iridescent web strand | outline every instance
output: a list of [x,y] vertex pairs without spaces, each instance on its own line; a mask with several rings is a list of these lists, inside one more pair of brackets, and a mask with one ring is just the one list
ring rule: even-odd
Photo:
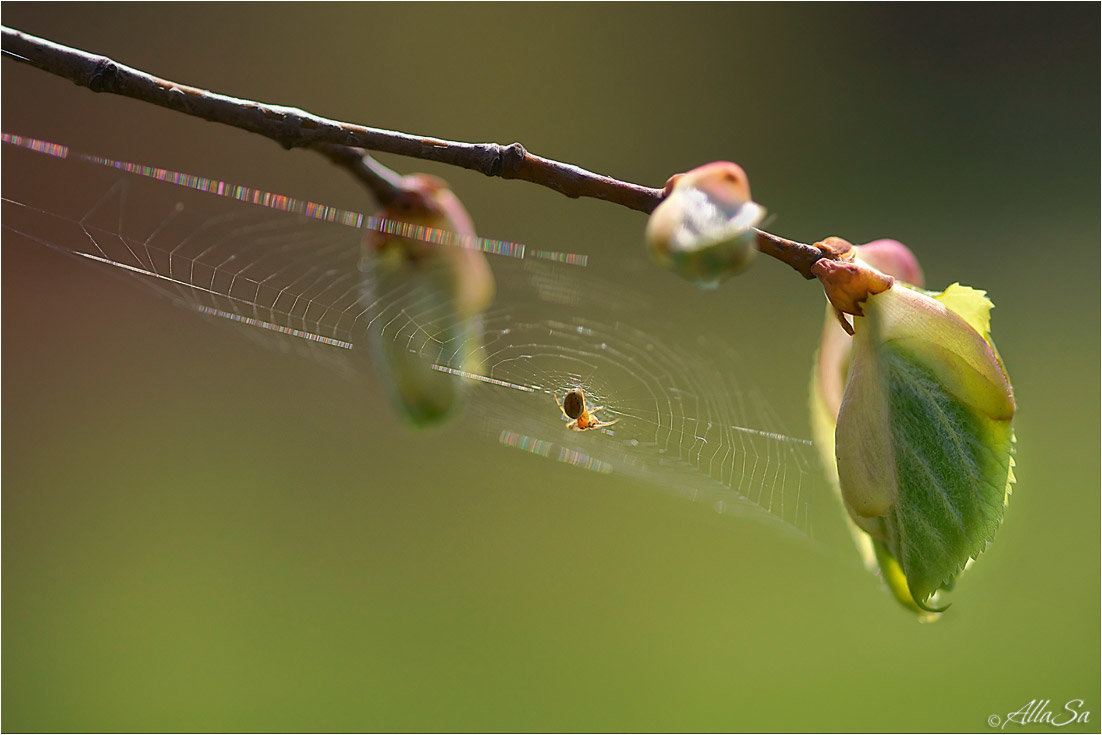
[[496,385],[526,392],[536,392],[536,389],[502,380],[496,379],[470,372],[437,364],[433,364],[431,369],[449,374],[489,384]]
[[446,230],[417,225],[330,206],[193,174],[87,154],[73,152],[66,146],[34,138],[2,133],[0,139],[4,143],[61,159],[72,157],[87,162],[181,187],[283,212],[299,215],[356,229],[366,229],[433,244],[476,250],[492,255],[520,259],[531,257],[574,266],[587,266],[588,255],[544,250],[527,251],[523,243],[471,236],[462,236]]
[[32,151],[63,159],[67,158],[69,154],[69,148],[66,146],[52,143],[33,138],[27,138],[22,136],[2,133],[0,137],[4,143],[10,144],[22,147]]
[[194,308],[201,313],[260,328],[303,339],[349,350],[354,348],[353,344],[346,341],[328,337],[303,330],[287,327],[251,317],[226,311],[203,305],[198,305]]
[[[499,442],[504,446],[528,452],[546,458],[552,458],[552,451],[557,447],[555,443],[507,430],[501,432],[499,436]],[[612,464],[592,457],[586,453],[564,447],[558,447],[558,454],[554,457],[557,461],[583,469],[604,474],[609,474],[613,472]]]

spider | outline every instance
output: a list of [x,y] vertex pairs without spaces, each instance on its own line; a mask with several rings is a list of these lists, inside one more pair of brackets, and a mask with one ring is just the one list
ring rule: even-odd
[[563,402],[559,402],[557,395],[554,395],[556,402],[565,416],[571,420],[567,424],[567,428],[576,431],[581,431],[609,426],[618,422],[618,418],[608,422],[603,422],[597,419],[594,414],[603,409],[603,405],[591,409],[587,408],[585,395],[581,388],[574,388],[565,394]]

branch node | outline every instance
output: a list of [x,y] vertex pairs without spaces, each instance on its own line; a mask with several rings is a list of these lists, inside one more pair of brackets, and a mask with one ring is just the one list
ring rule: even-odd
[[188,96],[183,90],[175,85],[167,90],[167,95],[170,106],[186,113],[190,113],[190,108]]
[[499,175],[503,178],[514,178],[516,174],[522,167],[529,154],[520,142],[515,142],[511,144],[500,148],[500,154],[494,166],[500,170],[495,175]]
[[283,129],[284,144],[287,149],[303,146],[306,142],[308,135],[306,132],[306,127],[303,123],[304,117],[296,112],[280,111],[280,116],[274,119]]
[[105,58],[101,58],[95,65],[89,78],[86,86],[94,92],[98,93],[105,92],[112,92],[119,87],[120,70],[117,64],[112,60]]

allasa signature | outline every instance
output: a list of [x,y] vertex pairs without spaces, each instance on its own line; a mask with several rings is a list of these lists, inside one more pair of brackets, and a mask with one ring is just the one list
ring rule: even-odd
[[1046,725],[1056,727],[1090,722],[1090,711],[1086,709],[1084,700],[1076,698],[1066,701],[1060,709],[1053,711],[1051,699],[1033,699],[1016,711],[1008,713],[1004,716],[993,714],[988,717],[989,726],[1005,729],[1008,724],[1015,724],[1020,726],[1035,725]]

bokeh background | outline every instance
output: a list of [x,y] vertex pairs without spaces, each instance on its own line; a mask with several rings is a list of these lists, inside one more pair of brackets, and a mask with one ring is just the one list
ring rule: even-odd
[[[3,5],[3,24],[114,58],[169,79],[371,125],[467,141],[522,142],[533,152],[657,187],[672,173],[718,158],[741,162],[776,232],[809,242],[836,234],[855,242],[894,236],[915,249],[934,288],[956,281],[987,289],[996,304],[993,331],[1018,396],[1018,484],[997,541],[959,584],[950,612],[935,625],[917,625],[859,566],[822,478],[811,481],[818,542],[798,542],[763,525],[723,517],[620,476],[596,477],[489,443],[462,422],[420,435],[396,422],[377,384],[349,385],[312,361],[267,350],[80,263],[3,234],[3,729],[8,730],[736,730],[973,731],[1035,699],[1084,699],[1095,731],[1099,718],[1099,13],[1097,5],[416,5]],[[97,153],[195,172],[354,208],[367,206],[358,186],[317,156],[123,98],[95,94],[6,58],[2,62],[2,129]],[[692,323],[730,338],[790,432],[806,437],[806,383],[822,317],[822,294],[776,263],[759,261],[751,272],[706,295],[662,272],[633,284]],[[641,257],[642,215],[520,183],[384,157],[392,166],[447,175],[485,234],[554,249]],[[3,188],[33,184],[34,172],[4,151]]]

